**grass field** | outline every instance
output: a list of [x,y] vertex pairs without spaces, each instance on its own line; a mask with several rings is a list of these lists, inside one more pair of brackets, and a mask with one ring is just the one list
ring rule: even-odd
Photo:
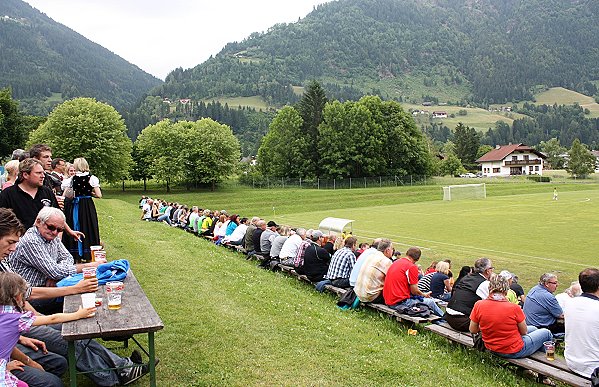
[[267,110],[272,107],[261,97],[259,96],[253,96],[249,97],[226,97],[214,98],[203,100],[207,103],[218,100],[222,105],[227,104],[231,108],[237,109],[240,106],[246,106],[254,108],[257,110]]
[[[508,366],[497,358],[456,347],[421,329],[415,337],[406,334],[408,328],[366,308],[347,313],[336,308],[334,297],[316,292],[309,286],[282,274],[263,271],[239,255],[161,223],[140,222],[137,204],[140,192],[119,192],[106,189],[104,199],[96,201],[104,241],[110,258],[126,258],[166,326],[156,337],[157,353],[161,360],[158,370],[158,386],[251,385],[282,385],[437,386],[440,382],[464,386],[533,386],[532,382],[521,378]],[[599,207],[599,187],[596,183],[559,185],[560,201],[551,201],[553,185],[521,182],[489,184],[487,200],[442,202],[440,186],[431,186],[327,191],[293,189],[259,190],[232,188],[216,192],[149,192],[152,196],[250,215],[254,214],[297,226],[313,227],[325,216],[348,217],[355,220],[353,231],[360,237],[368,240],[375,236],[389,236],[402,248],[409,245],[420,245],[424,250],[423,265],[432,259],[451,257],[455,266],[472,263],[475,258],[485,255],[494,259],[496,270],[506,268],[518,272],[526,289],[531,286],[542,271],[558,271],[561,281],[560,292],[581,268],[595,264],[594,256]],[[135,385],[148,383],[146,378]]]
[[541,104],[552,105],[556,103],[559,105],[572,105],[577,103],[584,108],[589,109],[590,113],[586,118],[595,118],[599,117],[599,106],[592,97],[587,96],[577,92],[560,87],[554,87],[534,96],[536,100],[535,104]]

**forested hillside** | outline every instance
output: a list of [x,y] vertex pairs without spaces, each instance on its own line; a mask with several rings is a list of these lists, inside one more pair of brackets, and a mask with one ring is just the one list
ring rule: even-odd
[[94,97],[111,105],[122,111],[135,103],[151,88],[162,83],[158,79],[148,74],[106,49],[92,42],[70,29],[56,22],[20,0],[1,0],[0,5],[0,88],[11,86],[13,97],[19,100],[21,109],[30,114],[46,115],[52,107],[66,99],[82,96]]
[[307,80],[318,79],[328,91],[336,91],[332,97],[354,99],[361,94],[374,92],[386,98],[419,102],[429,96],[438,97],[441,102],[473,102],[481,105],[531,99],[534,85],[561,86],[589,95],[597,94],[597,89],[590,81],[599,79],[599,7],[591,0],[340,0],[321,5],[303,19],[295,23],[275,25],[264,33],[254,33],[242,42],[229,43],[218,55],[191,69],[176,69],[167,78],[165,83],[151,94],[176,98],[216,98],[226,96],[261,96],[271,104],[278,105],[297,101],[292,85],[304,85]]

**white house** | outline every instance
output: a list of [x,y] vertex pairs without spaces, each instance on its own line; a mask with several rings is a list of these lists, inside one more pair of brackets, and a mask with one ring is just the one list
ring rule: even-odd
[[543,167],[546,156],[542,153],[524,144],[511,144],[499,146],[484,155],[476,161],[481,167],[483,175],[491,177],[498,176],[521,175],[542,175]]
[[432,116],[432,118],[447,118],[448,116],[447,112],[443,111],[433,111]]

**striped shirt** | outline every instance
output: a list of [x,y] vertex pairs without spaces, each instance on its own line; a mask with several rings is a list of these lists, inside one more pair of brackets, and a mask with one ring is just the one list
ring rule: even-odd
[[426,274],[422,277],[419,280],[417,285],[419,290],[424,293],[431,291],[430,284],[431,286],[431,282],[433,275],[437,272],[432,272],[427,274]]
[[21,275],[32,287],[44,287],[48,279],[58,281],[77,272],[73,257],[67,250],[58,237],[49,241],[43,238],[35,225],[23,235],[17,245],[16,251],[9,255],[8,260],[13,271]]
[[343,247],[334,253],[331,259],[328,272],[324,278],[331,280],[346,278],[350,278],[351,271],[356,261],[356,257],[354,253],[351,249],[347,247]]

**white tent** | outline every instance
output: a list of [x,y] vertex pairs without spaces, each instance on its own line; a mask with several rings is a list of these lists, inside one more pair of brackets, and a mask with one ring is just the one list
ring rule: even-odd
[[342,233],[345,228],[349,223],[350,227],[350,231],[352,231],[352,222],[355,220],[343,219],[341,218],[327,217],[320,222],[318,229],[322,231],[322,232],[326,234],[330,234],[331,232]]

